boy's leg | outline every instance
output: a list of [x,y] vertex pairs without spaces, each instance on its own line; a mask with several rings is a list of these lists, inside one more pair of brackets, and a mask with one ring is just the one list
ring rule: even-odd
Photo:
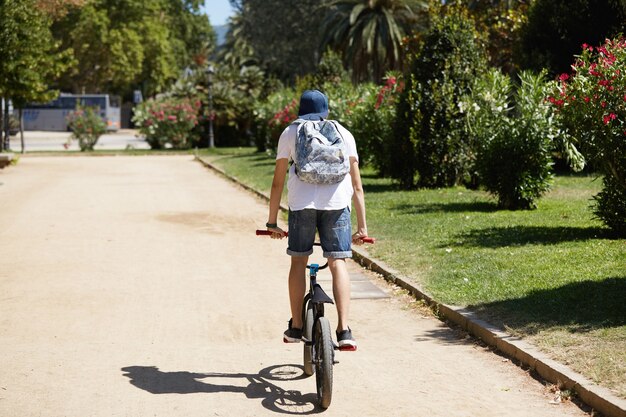
[[292,327],[299,329],[303,329],[302,316],[303,300],[306,289],[306,281],[305,279],[306,267],[308,260],[308,256],[292,256],[288,282],[290,302],[292,318]]
[[348,323],[350,304],[350,279],[346,263],[345,258],[337,259],[329,258],[329,268],[331,272],[333,280],[333,292],[335,300],[338,316],[337,333],[348,329]]
[[313,245],[315,237],[316,223],[316,215],[315,210],[307,209],[296,211],[290,211],[288,220],[289,226],[288,246],[287,254],[291,256],[291,264],[288,281],[291,315],[292,317],[289,323],[289,328],[284,332],[284,342],[296,342],[301,339],[302,321],[302,312],[303,300],[306,288],[305,273],[309,255],[313,252]]
[[349,347],[351,351],[356,349],[356,343],[352,337],[348,324],[350,301],[350,280],[345,259],[352,257],[351,244],[351,233],[350,210],[347,208],[342,210],[318,211],[318,228],[324,256],[328,258],[330,268],[333,279],[333,291],[338,314],[337,337],[340,348]]

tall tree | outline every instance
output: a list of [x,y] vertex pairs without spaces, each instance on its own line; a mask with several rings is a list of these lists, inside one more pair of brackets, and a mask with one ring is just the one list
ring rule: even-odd
[[418,11],[426,8],[425,2],[420,1],[384,0],[339,0],[332,3],[331,7],[322,25],[322,31],[325,35],[322,41],[323,47],[330,46],[342,52],[345,65],[352,70],[354,81],[371,80],[380,82],[387,70],[402,69],[403,60],[402,38],[412,29],[423,29],[419,24]]
[[11,99],[16,108],[20,109],[29,101],[46,101],[57,93],[49,88],[54,77],[58,76],[67,64],[67,54],[59,53],[57,44],[54,40],[49,28],[50,24],[49,18],[37,8],[37,3],[33,0],[5,0],[0,5],[0,96]]
[[65,73],[60,82],[60,87],[65,90],[95,92],[108,92],[127,95],[134,89],[140,88],[147,97],[160,92],[176,79],[185,67],[192,66],[198,54],[208,54],[215,47],[215,35],[206,15],[201,14],[198,0],[92,0],[82,7],[74,7],[54,25],[54,31],[66,49],[73,51],[77,63],[72,70]]
[[238,36],[242,36],[254,52],[255,58],[266,73],[275,76],[284,81],[294,81],[297,76],[314,72],[320,58],[320,25],[327,8],[326,1],[312,0],[291,1],[286,7],[284,0],[237,0],[231,2],[240,15],[241,23],[241,28]]
[[520,42],[522,30],[527,21],[528,8],[531,0],[470,0],[466,5],[476,22],[477,29],[487,37],[487,48],[491,65],[499,68],[511,75],[519,71],[519,66],[515,58],[515,51]]

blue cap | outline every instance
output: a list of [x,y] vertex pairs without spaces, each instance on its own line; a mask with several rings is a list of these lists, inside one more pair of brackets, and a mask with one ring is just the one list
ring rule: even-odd
[[317,90],[305,90],[301,96],[298,114],[298,118],[308,120],[318,120],[326,118],[328,115],[328,99],[323,93]]

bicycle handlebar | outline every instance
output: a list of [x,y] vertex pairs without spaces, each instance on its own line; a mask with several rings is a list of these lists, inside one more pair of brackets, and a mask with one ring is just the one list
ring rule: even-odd
[[[267,236],[272,235],[273,232],[272,232],[268,230],[256,230],[256,235],[259,236]],[[374,244],[376,240],[375,238],[369,237],[363,237],[362,239],[364,243]],[[285,232],[285,236],[289,236],[287,232]]]

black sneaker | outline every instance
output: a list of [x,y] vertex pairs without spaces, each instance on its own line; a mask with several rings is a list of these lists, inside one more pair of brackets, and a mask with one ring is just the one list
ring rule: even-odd
[[297,343],[301,341],[302,339],[302,329],[294,328],[292,326],[292,319],[290,319],[288,323],[288,329],[284,332],[283,339],[284,343]]
[[356,342],[352,336],[351,329],[349,328],[340,332],[336,332],[339,349],[341,351],[357,351],[357,346]]

